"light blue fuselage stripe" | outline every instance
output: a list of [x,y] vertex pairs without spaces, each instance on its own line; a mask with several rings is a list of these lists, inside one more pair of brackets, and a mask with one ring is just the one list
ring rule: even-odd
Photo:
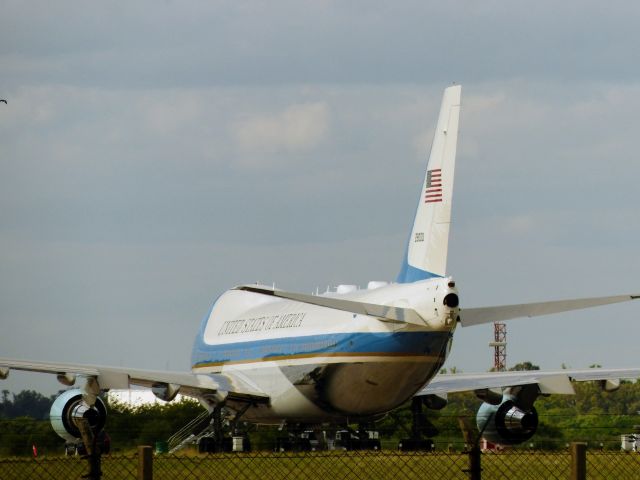
[[397,278],[397,283],[412,283],[417,281],[424,280],[432,278],[442,278],[442,276],[414,267],[410,265],[405,261],[402,266],[401,270]]
[[300,355],[309,355],[320,356],[324,354],[333,355],[343,354],[348,355],[368,353],[394,355],[441,355],[449,338],[449,332],[398,332],[394,333],[344,333],[313,335],[299,337],[279,338],[234,343],[219,345],[207,345],[201,339],[193,350],[192,363],[193,367],[215,363],[267,360]]

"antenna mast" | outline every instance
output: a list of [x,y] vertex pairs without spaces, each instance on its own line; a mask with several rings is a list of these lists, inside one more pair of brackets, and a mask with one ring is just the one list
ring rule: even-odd
[[507,344],[506,337],[507,337],[506,324],[501,322],[494,322],[494,341],[489,343],[489,346],[494,348],[494,363],[493,367],[494,371],[505,371],[507,358],[506,348]]

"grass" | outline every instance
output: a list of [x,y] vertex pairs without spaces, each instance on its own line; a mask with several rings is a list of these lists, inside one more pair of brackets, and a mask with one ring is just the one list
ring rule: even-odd
[[[245,454],[163,455],[154,457],[154,479],[230,479],[235,480],[306,479],[329,480],[354,479],[422,479],[426,478],[449,479],[468,479],[464,471],[468,465],[468,456],[462,453],[422,453],[389,451],[373,452],[333,452],[287,453],[258,452]],[[512,451],[497,454],[489,453],[482,456],[482,479],[570,479],[571,458],[569,452]],[[87,461],[72,457],[49,457],[34,459],[20,458],[0,459],[0,480],[79,478],[88,471]],[[640,478],[640,454],[615,452],[590,452],[587,456],[588,479]],[[104,456],[102,463],[103,479],[137,479],[137,455]]]

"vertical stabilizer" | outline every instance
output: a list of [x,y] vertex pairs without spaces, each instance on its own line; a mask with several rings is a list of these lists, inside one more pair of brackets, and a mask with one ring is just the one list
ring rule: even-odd
[[461,95],[461,86],[455,85],[445,89],[437,125],[433,141],[412,230],[408,242],[407,249],[402,268],[397,280],[401,283],[407,283],[434,277],[445,277],[451,214],[451,208]]

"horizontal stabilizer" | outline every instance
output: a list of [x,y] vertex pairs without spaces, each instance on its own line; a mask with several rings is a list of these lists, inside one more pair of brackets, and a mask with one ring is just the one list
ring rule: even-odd
[[384,321],[388,321],[400,323],[409,323],[424,326],[426,323],[418,314],[415,310],[411,309],[352,301],[337,298],[288,292],[255,286],[239,286],[234,289],[262,294],[314,305],[369,316],[376,317]]
[[464,309],[461,313],[461,322],[462,326],[470,326],[518,318],[529,317],[533,317],[581,309],[633,300],[640,298],[640,295],[621,295],[616,296],[589,298],[514,305],[474,308]]

